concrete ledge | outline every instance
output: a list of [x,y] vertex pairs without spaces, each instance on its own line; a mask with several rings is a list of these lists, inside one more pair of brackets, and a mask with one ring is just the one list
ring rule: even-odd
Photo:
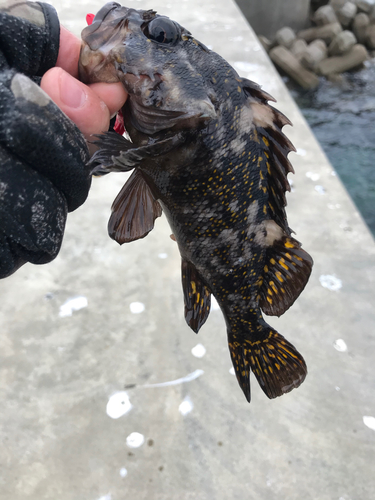
[[[125,178],[116,174],[94,181],[88,203],[70,216],[61,255],[50,266],[26,266],[14,276],[0,282],[0,402],[0,500],[152,500],[304,499],[375,498],[375,482],[371,467],[375,436],[370,417],[375,417],[373,354],[375,347],[375,247],[373,239],[260,44],[233,2],[191,0],[172,3],[128,0],[128,5],[144,9],[153,8],[179,21],[199,39],[229,60],[242,75],[256,81],[278,100],[277,107],[293,121],[295,127],[285,130],[298,151],[290,156],[296,172],[288,208],[289,222],[316,263],[308,286],[291,310],[279,319],[270,317],[269,322],[298,347],[305,358],[310,372],[302,387],[277,400],[269,401],[252,378],[252,404],[248,405],[229,370],[231,366],[224,323],[220,311],[213,311],[198,337],[185,325],[180,277],[180,259],[164,217],[157,221],[155,230],[144,240],[120,247],[107,237],[106,226],[112,202]],[[55,2],[64,24],[78,33],[83,26],[87,7],[70,1]],[[66,302],[77,296],[86,297],[88,305],[68,315]],[[182,378],[193,373],[192,380],[174,385],[151,385]],[[198,342],[205,346],[206,356],[196,358],[191,351]],[[134,449],[137,440],[134,431],[144,436],[144,444]],[[90,11],[98,11],[101,1],[89,4]]]

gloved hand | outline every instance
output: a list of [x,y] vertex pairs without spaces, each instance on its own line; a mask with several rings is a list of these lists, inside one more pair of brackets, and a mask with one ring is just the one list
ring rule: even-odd
[[[69,67],[75,64],[71,48],[66,46],[59,51],[60,27],[56,12],[51,5],[15,0],[0,0],[0,279],[10,275],[26,262],[40,264],[48,262],[56,257],[61,245],[67,214],[81,205],[86,199],[92,178],[86,165],[90,155],[82,131],[87,135],[101,132],[104,124],[93,126],[91,121],[78,118],[79,110],[70,109],[61,101],[56,82],[58,78],[72,78],[68,73],[75,74]],[[100,86],[95,93],[87,88],[87,108],[92,110],[95,97],[101,105],[106,94]],[[126,96],[122,95],[110,106],[104,121],[109,121],[109,115],[119,109]],[[70,34],[65,39],[71,44],[75,44],[76,61],[79,53],[79,41]],[[56,106],[35,82],[40,83],[43,74],[42,86],[60,107]],[[54,67],[59,58],[60,64],[64,69]],[[70,116],[79,126],[81,130],[65,115]],[[83,117],[89,114],[80,112]],[[80,82],[73,83],[84,86]]]

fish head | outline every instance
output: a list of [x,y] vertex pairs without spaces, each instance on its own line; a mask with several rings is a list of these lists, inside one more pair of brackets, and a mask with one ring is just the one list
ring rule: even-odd
[[198,48],[205,53],[209,50],[192,42],[192,35],[184,28],[167,17],[159,15],[153,10],[140,10],[124,7],[117,3],[112,2],[106,4],[95,16],[91,25],[82,30],[82,45],[79,63],[80,78],[84,83],[105,82],[111,83],[121,81],[128,92],[133,123],[140,132],[150,134],[177,126],[192,128],[216,118],[216,111],[209,89],[195,62],[191,51]]

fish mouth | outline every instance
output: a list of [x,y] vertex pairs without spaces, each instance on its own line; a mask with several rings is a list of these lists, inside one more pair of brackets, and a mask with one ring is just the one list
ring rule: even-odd
[[108,51],[98,50],[92,50],[91,48],[87,43],[83,43],[81,47],[78,69],[79,78],[83,83],[88,84],[100,82],[111,83],[115,83],[120,81],[117,70],[108,57],[111,48],[108,46]]

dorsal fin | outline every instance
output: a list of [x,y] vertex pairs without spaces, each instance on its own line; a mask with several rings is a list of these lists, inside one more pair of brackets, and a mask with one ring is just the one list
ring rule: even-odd
[[290,191],[290,187],[287,177],[289,172],[295,172],[287,157],[290,151],[295,151],[294,146],[281,130],[283,126],[291,123],[283,114],[268,104],[268,101],[275,101],[270,95],[263,91],[259,85],[246,79],[240,79],[244,91],[249,100],[249,104],[252,111],[253,125],[257,136],[266,158],[267,174],[267,183],[269,199],[269,205],[271,216],[278,224],[282,226],[285,232],[289,234],[291,233],[287,223],[285,209],[286,203],[285,192]]

